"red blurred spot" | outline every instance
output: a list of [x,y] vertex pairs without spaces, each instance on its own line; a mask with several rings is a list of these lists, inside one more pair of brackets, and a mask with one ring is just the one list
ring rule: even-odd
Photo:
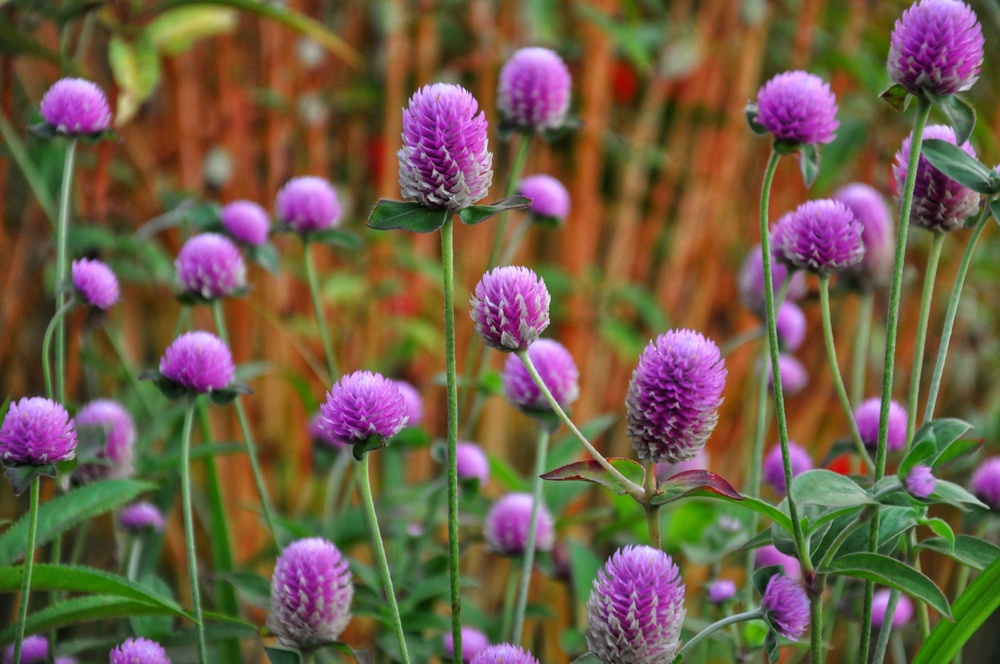
[[628,105],[635,101],[638,88],[638,77],[633,67],[629,63],[619,60],[614,62],[611,72],[612,82],[612,87],[616,104],[623,105]]

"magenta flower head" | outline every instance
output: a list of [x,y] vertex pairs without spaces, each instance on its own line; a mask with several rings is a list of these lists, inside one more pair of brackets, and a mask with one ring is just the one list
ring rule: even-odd
[[784,349],[788,351],[794,351],[799,348],[804,340],[806,331],[806,318],[801,308],[793,302],[785,300],[780,306],[776,318],[776,324],[779,341]]
[[118,518],[118,525],[125,531],[132,534],[137,534],[149,530],[157,532],[162,532],[165,526],[165,520],[159,509],[151,503],[146,501],[140,501],[131,504],[124,508]]
[[112,270],[104,262],[84,258],[72,262],[71,271],[72,282],[77,295],[84,304],[100,309],[108,309],[118,301],[120,294],[118,281]]
[[1000,510],[1000,457],[992,457],[983,461],[973,473],[970,483],[970,489],[974,495],[984,502],[991,510]]
[[626,397],[627,419],[626,435],[631,439],[640,459],[648,459],[656,463],[675,463],[693,458],[696,452],[703,447],[718,422],[718,411],[727,373],[719,350],[715,343],[695,331],[681,329],[668,331],[649,344],[641,355],[632,376]]
[[560,56],[551,50],[539,47],[518,49],[500,71],[497,95],[498,109],[505,122],[523,131],[538,132],[561,127],[565,122],[570,103],[571,77],[566,65]]
[[160,361],[160,372],[164,377],[188,390],[199,393],[205,393],[226,388],[232,383],[235,369],[230,351],[227,345],[216,336],[206,331],[196,331],[183,334],[175,339],[165,351]]
[[[566,348],[558,342],[550,339],[542,338],[531,344],[528,349],[528,355],[542,380],[560,406],[566,408],[579,398],[579,373],[572,356]],[[506,360],[501,378],[504,395],[514,406],[527,412],[551,411],[550,406],[538,387],[533,381],[520,357],[516,355],[510,355]]]
[[250,246],[258,246],[267,242],[270,226],[270,219],[264,208],[254,202],[246,200],[236,200],[225,205],[221,212],[221,222],[228,233],[237,241]]
[[237,246],[225,236],[217,233],[203,233],[194,236],[187,240],[182,247],[175,262],[178,286],[184,294],[196,295],[207,300],[213,300],[242,292],[246,287],[246,265]]
[[530,653],[515,645],[505,643],[491,646],[481,651],[471,659],[471,664],[539,664],[539,661]]
[[557,224],[562,224],[568,215],[570,208],[570,199],[568,190],[560,181],[550,175],[540,174],[526,177],[520,182],[519,193],[532,200],[528,210],[536,220],[553,222]]
[[64,407],[53,401],[40,397],[31,397],[12,402],[0,428],[0,462],[5,466],[45,466],[74,458],[77,441],[77,436],[73,421]]
[[480,487],[486,486],[489,478],[490,470],[488,459],[480,446],[471,442],[458,442],[456,450],[457,471],[459,479],[465,481],[477,480]]
[[684,604],[685,588],[678,568],[669,555],[648,546],[626,546],[615,552],[598,573],[587,603],[588,620],[587,645],[601,662],[672,662],[679,648],[679,638],[686,611]]
[[50,87],[41,101],[40,112],[45,122],[57,133],[73,137],[103,132],[109,128],[112,117],[107,99],[102,89],[92,82],[78,78],[62,78]]
[[838,109],[835,97],[827,83],[817,76],[803,71],[790,71],[776,75],[759,89],[756,122],[779,140],[799,144],[820,144],[829,143],[834,139],[839,123],[836,117]]
[[916,498],[925,499],[932,495],[935,489],[936,481],[932,469],[928,466],[923,464],[919,464],[910,469],[903,480],[904,487],[909,494]]
[[712,582],[709,586],[708,591],[709,601],[714,604],[720,604],[729,600],[736,594],[736,585],[734,581],[727,579],[721,579]]
[[327,229],[339,225],[341,213],[341,208],[335,188],[325,179],[315,176],[299,176],[291,179],[278,191],[275,204],[278,218],[294,231],[303,234]]
[[[861,403],[854,411],[855,420],[862,440],[866,446],[873,449],[877,448],[881,400],[877,397],[872,397]],[[897,451],[904,448],[906,440],[907,418],[907,410],[896,401],[890,401],[887,440],[887,447],[889,451]]]
[[[778,495],[784,495],[787,491],[786,480],[784,475],[782,455],[780,446],[774,446],[765,457],[763,463],[763,481],[770,486]],[[806,450],[793,442],[789,442],[789,453],[793,478],[814,468],[812,457]]]
[[[756,245],[747,255],[740,272],[738,283],[741,301],[745,307],[763,319],[765,315],[765,301],[763,267],[763,260],[760,245]],[[787,297],[788,301],[799,300],[806,294],[807,288],[804,274],[795,270],[789,275],[788,267],[782,262],[772,261],[772,272],[773,292],[778,293],[786,279],[790,279]]]
[[913,95],[940,97],[968,90],[977,81],[983,61],[984,38],[981,26],[975,14],[969,6],[956,0],[922,0],[915,3],[897,20],[892,34],[887,66],[891,79]]
[[701,448],[695,453],[693,457],[687,460],[674,463],[657,463],[655,466],[656,475],[658,480],[663,481],[679,473],[694,470],[708,470],[708,454],[705,448]]
[[134,475],[134,449],[136,438],[135,424],[130,414],[118,401],[100,399],[88,403],[77,412],[75,419],[76,428],[80,434],[88,427],[98,429],[105,444],[101,449],[95,450],[97,458],[104,463],[81,463],[74,471],[75,476],[84,481],[90,481],[106,478],[126,478]]
[[826,276],[861,262],[865,249],[862,237],[863,227],[847,206],[838,201],[825,199],[804,202],[780,224],[777,230],[778,240],[786,260],[797,267],[822,276]]
[[329,448],[335,452],[342,451],[348,447],[348,443],[330,434],[323,425],[323,417],[321,412],[317,412],[311,418],[308,425],[308,430],[310,439],[314,445],[320,445]]
[[776,574],[770,578],[762,598],[761,607],[765,612],[766,620],[778,634],[793,641],[797,641],[805,632],[810,623],[810,610],[809,601],[804,589],[799,582],[781,574]]
[[488,346],[504,352],[512,352],[527,348],[535,341],[549,324],[550,295],[543,280],[528,268],[517,266],[496,267],[482,276],[475,289],[473,297],[470,301],[471,309],[470,314],[476,330]]
[[[21,664],[44,664],[48,661],[49,655],[49,645],[46,637],[39,635],[32,635],[24,638],[22,644],[21,658],[20,659]],[[4,653],[4,664],[13,664],[14,646],[12,645],[7,647]]]
[[[889,601],[891,592],[889,589],[879,589],[873,594],[871,622],[874,627],[881,628],[885,620],[885,616]],[[914,610],[913,605],[908,596],[904,594],[900,594],[892,622],[892,627],[897,630],[907,624],[912,618]]]
[[765,545],[755,550],[755,569],[772,566],[782,566],[785,575],[793,579],[800,580],[802,577],[801,570],[801,566],[797,558],[781,553],[774,545]]
[[[525,552],[529,531],[533,500],[532,495],[525,493],[510,493],[496,501],[487,514],[484,521],[484,535],[489,548],[498,553],[506,555],[520,555]],[[539,509],[536,535],[535,550],[544,552],[553,549],[555,535],[553,518],[543,503]]]
[[130,638],[110,651],[110,664],[172,664],[164,649],[159,643],[145,638]]
[[[467,664],[491,645],[486,634],[475,628],[463,626],[461,629],[462,645],[461,661]],[[455,659],[453,634],[449,631],[442,636],[442,641],[446,655],[451,659]]]
[[[794,395],[800,393],[808,384],[809,376],[805,367],[796,357],[782,352],[779,356],[779,371],[783,392],[788,395]],[[769,379],[769,387],[773,388],[773,368],[769,360],[765,364]]]
[[350,444],[364,442],[376,437],[385,440],[400,432],[407,423],[406,401],[394,382],[377,373],[358,371],[342,377],[327,394],[325,403],[321,405],[322,425],[327,434]]
[[[966,220],[979,210],[980,194],[950,178],[932,165],[922,154],[919,158],[909,223],[934,232],[954,231],[961,228]],[[893,168],[899,197],[903,192],[910,155],[912,134],[905,139],[896,157]],[[956,144],[956,137],[953,129],[945,125],[930,125],[924,130],[924,139],[937,139]],[[975,157],[977,152],[967,140],[961,147],[969,155]]]
[[422,423],[424,414],[422,397],[416,388],[411,384],[402,380],[392,380],[403,397],[406,405],[406,411],[408,419],[407,426],[417,426]]
[[336,640],[346,627],[351,618],[350,611],[354,593],[348,562],[335,545],[322,538],[299,539],[288,545],[277,559],[271,581],[269,614],[266,625],[284,646],[300,649]]
[[890,209],[882,195],[870,185],[854,182],[835,191],[832,198],[846,205],[862,225],[862,238],[865,248],[865,253],[860,262],[847,270],[848,274],[865,289],[880,286],[888,282],[893,268],[895,244],[895,231]]
[[486,196],[492,183],[492,154],[488,149],[487,121],[476,100],[469,91],[457,85],[437,83],[417,90],[410,99],[408,108],[403,110],[403,146],[397,153],[399,164],[399,185],[404,198],[416,201],[425,207],[457,211],[469,207]]

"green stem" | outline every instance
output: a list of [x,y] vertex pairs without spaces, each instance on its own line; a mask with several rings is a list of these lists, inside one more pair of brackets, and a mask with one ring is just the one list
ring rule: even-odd
[[911,372],[907,406],[908,410],[906,441],[906,452],[910,447],[912,437],[916,426],[921,377],[923,364],[927,330],[936,274],[943,245],[945,234],[939,231],[933,234],[930,251],[926,268],[918,321],[913,362]]
[[[511,572],[508,576],[501,618],[501,639],[505,639],[507,634],[510,632],[513,621],[513,617],[518,588],[519,584],[517,575],[513,573],[513,562],[512,560]],[[516,644],[518,640],[512,638],[511,641]],[[459,652],[454,650],[452,652]]]
[[871,661],[876,664],[879,664],[884,661],[886,652],[893,626],[892,623],[893,619],[901,593],[898,589],[893,588],[890,593],[889,600],[885,610],[882,625],[881,625],[873,657]]
[[766,332],[765,327],[761,325],[729,338],[720,346],[720,354],[724,357],[726,357],[738,348],[745,344],[760,338],[764,337]]
[[75,300],[71,299],[66,302],[58,309],[49,323],[44,333],[42,345],[42,359],[44,379],[46,388],[46,396],[51,399],[55,399],[54,382],[54,378],[51,371],[50,360],[50,351],[53,334],[62,319],[75,305]]
[[506,265],[510,263],[519,248],[532,224],[531,218],[527,215],[515,228],[510,241],[500,260],[500,265]]
[[14,643],[13,662],[20,662],[22,647],[23,643],[30,596],[31,580],[33,570],[40,496],[40,477],[36,477],[31,481],[30,492],[30,502],[28,520],[29,528],[20,598],[19,614]]
[[539,435],[536,447],[536,454],[532,493],[533,499],[532,508],[527,539],[525,546],[523,564],[518,591],[514,620],[512,644],[520,644],[522,635],[527,602],[534,562],[539,514],[543,505],[543,495],[544,481],[540,476],[545,472],[545,468],[550,436],[549,430],[545,423],[539,423]]
[[860,404],[863,399],[866,380],[866,373],[868,362],[871,328],[873,317],[874,290],[865,289],[859,299],[859,317],[854,342],[852,358],[850,394],[850,402],[855,407]]
[[142,551],[142,535],[130,535],[130,541],[129,552],[127,565],[126,578],[131,581],[136,581],[138,577],[139,566],[141,561]]
[[[505,196],[510,196],[514,194],[529,152],[531,144],[531,134],[521,134],[508,179]],[[503,213],[498,217],[495,233],[486,268],[488,270],[496,265],[501,254],[501,250],[506,233],[507,225],[507,213]]]
[[[59,202],[59,211],[57,228],[56,267],[55,283],[57,292],[56,297],[56,309],[60,310],[65,306],[67,294],[65,290],[61,288],[67,278],[68,269],[67,262],[67,242],[74,162],[77,143],[76,139],[70,139],[67,144]],[[65,404],[65,326],[61,319],[57,322],[56,331],[55,366],[55,400],[61,404]]]
[[180,472],[181,476],[183,516],[187,554],[194,618],[196,625],[198,658],[199,664],[204,664],[208,663],[198,577],[198,567],[196,555],[195,538],[191,489],[190,451],[191,447],[191,434],[195,403],[189,403],[185,411],[182,434],[182,455]]
[[[955,282],[949,301],[937,356],[931,380],[924,416],[924,423],[929,422],[933,417],[942,380],[944,369],[964,284],[976,246],[990,219],[989,206],[987,203],[976,223],[962,256]],[[909,404],[911,410],[915,404]]]
[[328,523],[335,515],[339,515],[338,507],[340,503],[339,496],[345,474],[353,457],[350,450],[345,447],[338,455],[331,466],[325,487],[323,502],[323,523]]
[[394,631],[398,641],[403,664],[409,664],[409,658],[400,615],[394,592],[392,581],[375,509],[370,482],[369,467],[370,453],[364,455],[361,464],[361,470],[358,475],[364,506],[366,518],[375,550],[384,591],[389,604],[390,613],[392,618]]
[[825,653],[823,646],[823,632],[822,628],[823,622],[822,592],[810,593],[810,611],[811,615],[810,634],[810,642],[811,664],[822,664]]
[[316,271],[311,249],[311,243],[304,238],[303,243],[303,250],[305,262],[305,267],[314,311],[326,358],[329,375],[329,383],[332,384],[337,381],[339,374],[330,336],[323,311]]
[[703,640],[715,632],[728,626],[737,623],[763,619],[764,613],[762,609],[758,608],[753,610],[729,616],[709,625],[685,643],[676,656],[679,661]]
[[644,505],[646,513],[647,525],[650,546],[657,549],[661,549],[660,505],[655,505],[652,501],[657,491],[656,464],[650,460],[645,465],[644,487],[645,497]]
[[44,178],[32,162],[25,147],[24,143],[17,134],[5,115],[0,110],[0,132],[7,147],[8,152],[21,170],[26,182],[38,201],[49,222],[55,228],[57,224],[57,213],[54,203],[49,195],[49,190]]

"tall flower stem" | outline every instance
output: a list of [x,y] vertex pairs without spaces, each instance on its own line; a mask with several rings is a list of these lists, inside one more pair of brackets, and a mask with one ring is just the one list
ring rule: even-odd
[[[67,243],[74,163],[77,144],[77,139],[71,139],[67,142],[59,201],[59,209],[57,225],[56,268],[55,282],[56,286],[56,310],[62,310],[66,303],[67,293],[62,287],[67,278],[68,268]],[[61,404],[65,404],[65,326],[60,316],[56,326],[55,371],[55,400]]]
[[645,465],[644,489],[645,493],[645,507],[649,540],[649,545],[654,548],[661,549],[660,505],[653,504],[653,499],[656,494],[657,490],[656,464],[650,460]]
[[810,642],[811,664],[822,664],[824,660],[823,635],[822,627],[823,621],[822,591],[819,592],[810,592],[810,611],[811,615],[810,630]]
[[338,380],[339,374],[328,327],[324,316],[320,294],[317,275],[311,248],[311,244],[307,239],[303,239],[303,248],[305,267],[314,311],[325,354],[329,376],[329,383],[333,384]]
[[193,608],[197,634],[197,647],[199,664],[207,664],[208,662],[199,586],[191,492],[191,476],[190,463],[191,435],[195,403],[189,402],[185,410],[182,433],[181,472],[182,504],[187,558]]
[[944,232],[935,232],[933,236],[925,274],[917,327],[914,355],[910,378],[908,397],[908,414],[906,438],[906,450],[909,450],[916,426],[921,377],[929,316],[937,270],[945,236]]
[[539,434],[536,446],[536,454],[532,493],[533,502],[526,544],[524,553],[523,566],[518,591],[514,620],[512,643],[519,644],[522,636],[528,595],[534,562],[539,514],[542,508],[544,480],[540,477],[544,473],[550,437],[549,429],[545,423],[539,423]]
[[753,620],[762,620],[764,616],[763,610],[759,608],[753,610],[728,616],[706,627],[688,641],[684,645],[677,654],[677,659],[681,659],[690,652],[703,640],[715,632],[730,625]]
[[46,396],[51,399],[55,399],[55,390],[59,380],[58,378],[54,378],[51,371],[50,356],[50,351],[53,334],[55,330],[61,326],[63,317],[75,306],[75,301],[71,299],[67,301],[58,309],[48,325],[44,333],[42,345],[42,360],[44,379],[46,387]]
[[384,591],[389,604],[390,613],[392,618],[394,631],[398,641],[403,664],[409,664],[409,658],[400,615],[395,595],[382,537],[378,523],[370,482],[369,462],[371,454],[367,453],[363,457],[361,464],[361,470],[358,475],[366,517],[375,550]]
[[40,496],[40,477],[36,476],[32,481],[30,487],[30,502],[28,520],[29,528],[23,575],[22,580],[18,620],[15,633],[14,649],[12,662],[20,662],[23,643],[30,596],[31,580],[33,569],[37,530],[37,526]]
[[[530,149],[532,136],[528,134],[521,134],[518,139],[518,144],[507,182],[505,196],[513,196]],[[488,259],[487,269],[491,268],[496,265],[501,255],[501,251],[506,234],[508,215],[505,213],[500,215],[497,221],[495,232]]]
[[871,329],[873,314],[874,291],[870,288],[864,290],[860,296],[858,305],[859,313],[853,348],[849,395],[852,406],[858,406],[864,397],[869,351]]
[[[878,441],[874,482],[881,480],[885,473],[889,411],[892,392],[901,290],[909,221],[923,136],[932,105],[930,100],[919,97],[917,113],[911,140],[911,145],[897,228],[893,278],[890,289],[889,307],[886,320],[886,335],[884,368],[881,395]],[[862,630],[859,648],[858,663],[862,664],[866,660],[871,640],[871,622],[874,582],[866,580],[861,626]],[[871,520],[869,534],[869,551],[876,552],[880,525],[880,512],[876,512]],[[914,404],[907,404],[912,409]]]

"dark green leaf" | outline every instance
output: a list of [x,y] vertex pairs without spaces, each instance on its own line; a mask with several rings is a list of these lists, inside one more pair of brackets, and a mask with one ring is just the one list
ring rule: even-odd
[[773,565],[759,568],[754,573],[752,577],[752,585],[759,595],[763,596],[770,579],[775,575],[784,573],[784,569],[783,565]]
[[744,495],[738,500],[729,497],[720,493],[696,490],[690,495],[695,496],[717,499],[757,513],[769,519],[783,529],[791,533],[792,527],[792,523],[789,517],[779,509],[759,499]]
[[387,199],[380,199],[371,213],[366,223],[368,227],[377,230],[404,230],[420,233],[428,233],[433,232],[441,228],[452,212],[450,210],[432,209],[411,201],[395,201]]
[[929,500],[939,502],[944,502],[954,506],[965,511],[969,510],[963,506],[969,504],[978,506],[984,508],[988,507],[985,504],[964,488],[952,482],[940,479],[936,479],[934,491],[929,498]]
[[770,664],[774,664],[779,661],[780,652],[780,648],[777,634],[773,628],[771,628],[766,636],[764,646],[767,653]]
[[380,435],[374,435],[366,439],[353,444],[352,451],[353,455],[356,460],[361,461],[365,453],[373,451],[385,446],[385,441]]
[[248,386],[242,383],[234,382],[224,388],[213,390],[209,393],[211,401],[214,405],[223,406],[229,404],[241,395],[249,395],[253,393]]
[[508,210],[525,209],[529,207],[531,203],[531,199],[521,195],[513,195],[493,204],[487,205],[471,206],[467,208],[460,210],[458,214],[462,222],[467,225],[476,225],[500,213]]
[[901,462],[896,473],[902,482],[912,469],[918,465],[925,464],[935,455],[937,447],[935,439],[931,437],[914,444]]
[[[88,621],[112,618],[154,615],[174,615],[175,612],[166,608],[137,600],[107,595],[88,595],[73,598],[47,607],[28,616],[25,630],[26,634],[33,634],[56,628]],[[12,625],[0,632],[0,646],[6,645],[14,641],[16,625]]]
[[931,466],[936,469],[952,461],[975,451],[982,446],[984,441],[981,439],[976,440],[956,440],[945,447],[932,461]]
[[897,83],[891,86],[878,96],[898,112],[904,112],[910,102],[910,96],[903,86]]
[[1000,198],[995,198],[990,201],[990,210],[991,214],[996,221],[1000,224]]
[[273,275],[276,275],[280,269],[280,259],[276,248],[270,241],[260,245],[246,247],[246,251],[249,258]]
[[6,475],[11,483],[14,495],[19,496],[23,494],[30,486],[36,480],[40,481],[41,477],[57,477],[57,466],[53,464],[47,464],[45,465],[14,465],[6,467]]
[[928,139],[923,142],[922,153],[934,167],[950,178],[980,193],[993,194],[1000,192],[1000,182],[993,171],[982,164],[959,147],[947,141],[939,139]]
[[953,549],[955,545],[955,535],[948,523],[937,517],[918,520],[918,524],[929,528],[948,543],[949,547]]
[[601,664],[601,660],[596,655],[591,652],[589,652],[574,660],[573,660],[572,664]]
[[652,499],[652,504],[665,504],[679,499],[697,490],[711,492],[726,496],[734,500],[743,500],[742,496],[730,483],[720,476],[706,470],[692,470],[675,474],[667,479],[660,485],[658,493]]
[[301,660],[299,652],[276,647],[269,647],[265,646],[264,649],[271,664],[299,664]]
[[955,132],[957,145],[961,145],[968,141],[972,134],[976,121],[976,111],[967,101],[954,94],[936,100],[936,105],[944,112]]
[[861,505],[872,504],[876,502],[868,493],[852,480],[844,476],[825,469],[816,469],[800,474],[792,480],[791,493],[798,505],[814,505],[827,508],[849,507]]
[[860,552],[843,556],[833,561],[828,568],[820,572],[840,574],[875,582],[888,587],[900,590],[924,602],[951,620],[951,610],[946,598],[939,588],[928,578],[907,565],[888,556],[864,552]]
[[801,174],[804,182],[807,188],[811,187],[818,177],[820,169],[820,156],[818,147],[814,144],[803,144],[799,151],[799,165]]
[[308,241],[354,250],[360,249],[363,245],[360,237],[352,232],[336,228],[330,228],[320,231],[309,233],[307,237]]
[[158,371],[150,369],[142,372],[139,376],[139,380],[151,380],[154,384],[165,397],[171,400],[180,399],[190,394],[186,387],[166,377]]
[[[627,495],[632,488],[611,474],[594,458],[570,464],[556,469],[542,475],[543,479],[553,481],[562,481],[577,480],[599,484],[619,495]],[[620,458],[608,458],[607,461],[627,479],[637,486],[642,486],[645,474],[644,468],[638,463],[630,459]]]
[[934,441],[937,450],[942,450],[949,444],[965,436],[974,427],[967,422],[956,418],[940,418],[929,422],[920,427],[914,435],[912,446],[916,446],[927,440]]
[[748,102],[744,109],[747,121],[751,131],[758,135],[765,135],[769,133],[767,129],[760,125],[757,119],[759,111],[758,104],[755,102]]
[[1000,557],[1000,548],[995,545],[977,537],[965,535],[956,535],[953,548],[944,538],[934,537],[923,540],[918,543],[918,548],[931,550],[953,558],[968,566],[981,571],[985,569]]

